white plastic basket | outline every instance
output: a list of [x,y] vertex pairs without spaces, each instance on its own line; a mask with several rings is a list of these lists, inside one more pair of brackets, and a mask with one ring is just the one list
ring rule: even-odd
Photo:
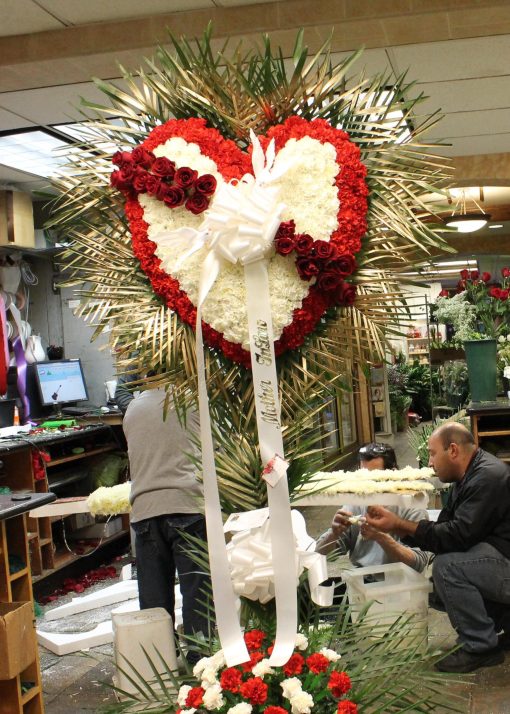
[[[370,623],[389,627],[399,617],[413,615],[414,635],[427,635],[428,593],[433,589],[428,579],[405,564],[394,563],[342,571],[341,575],[346,584],[349,603],[351,607],[353,621],[357,621],[360,611],[372,600],[373,602],[369,610]],[[384,634],[385,627],[380,627],[374,631],[380,636]]]

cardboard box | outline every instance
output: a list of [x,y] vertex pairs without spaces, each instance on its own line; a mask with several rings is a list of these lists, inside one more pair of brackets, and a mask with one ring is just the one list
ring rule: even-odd
[[14,602],[10,603],[0,603],[0,680],[10,680],[27,668],[35,659],[36,649],[33,603],[29,602]]

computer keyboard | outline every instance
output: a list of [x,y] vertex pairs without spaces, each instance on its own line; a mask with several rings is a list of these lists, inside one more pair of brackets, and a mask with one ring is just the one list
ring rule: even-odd
[[62,413],[73,416],[80,416],[92,413],[99,412],[101,408],[94,404],[89,403],[81,405],[71,406],[62,408]]

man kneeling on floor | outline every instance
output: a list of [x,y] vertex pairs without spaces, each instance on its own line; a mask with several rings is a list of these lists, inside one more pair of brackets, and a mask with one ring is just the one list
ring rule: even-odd
[[484,666],[497,665],[504,661],[504,650],[510,649],[510,467],[497,458],[477,447],[469,430],[459,424],[445,424],[434,431],[429,440],[429,464],[443,483],[452,483],[447,503],[440,513],[437,522],[423,521],[416,522],[405,520],[379,506],[369,507],[367,514],[367,523],[384,531],[396,533],[409,543],[436,554],[433,564],[433,581],[437,593],[443,602],[451,623],[458,634],[459,649],[435,663],[438,670],[448,672],[469,672]]

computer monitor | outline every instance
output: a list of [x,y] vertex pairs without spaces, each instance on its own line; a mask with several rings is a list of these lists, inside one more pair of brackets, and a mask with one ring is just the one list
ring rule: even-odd
[[88,396],[86,384],[80,359],[76,358],[35,363],[35,375],[42,407],[52,406],[56,411],[60,411],[60,407],[65,404],[74,403],[88,400]]

